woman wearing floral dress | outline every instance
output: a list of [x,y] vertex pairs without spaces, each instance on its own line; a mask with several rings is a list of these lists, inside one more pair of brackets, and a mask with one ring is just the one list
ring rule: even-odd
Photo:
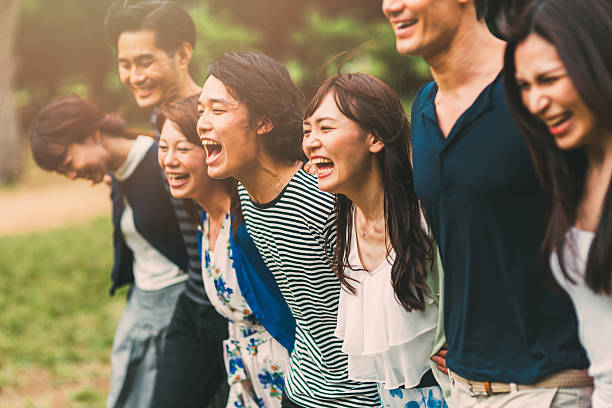
[[236,187],[234,180],[215,180],[208,177],[204,150],[198,138],[196,129],[197,113],[197,97],[189,97],[161,109],[158,125],[161,129],[159,162],[168,179],[173,197],[192,198],[204,209],[200,218],[200,232],[202,256],[202,270],[205,289],[214,308],[229,321],[229,338],[224,341],[224,356],[230,389],[227,407],[239,408],[280,407],[284,381],[284,373],[289,357],[287,350],[260,324],[243,296],[239,286],[232,253],[237,247],[230,244],[232,225],[230,214],[231,193]]

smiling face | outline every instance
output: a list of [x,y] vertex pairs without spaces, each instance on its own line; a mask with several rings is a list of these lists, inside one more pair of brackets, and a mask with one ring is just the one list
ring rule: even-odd
[[151,30],[142,30],[140,31],[126,31],[119,36],[117,46],[119,75],[121,81],[133,94],[137,103],[141,107],[149,107],[159,105],[167,95],[168,90],[177,84],[180,74],[178,67],[177,52],[171,57],[163,50],[155,46],[155,32]]
[[255,162],[260,148],[256,130],[249,123],[249,117],[247,107],[231,95],[223,83],[213,76],[209,76],[204,85],[198,104],[198,133],[201,141],[206,151],[206,162],[209,176],[217,179],[231,177],[242,180],[244,174],[248,173]]
[[188,141],[174,122],[166,119],[161,132],[158,154],[158,161],[168,180],[171,194],[177,198],[191,198],[197,199],[207,192],[212,181],[207,174],[207,168],[205,162],[205,153],[203,148]]
[[311,117],[305,119],[303,125],[304,134],[303,143],[303,149],[315,171],[318,178],[318,185],[321,190],[348,195],[358,190],[360,186],[365,185],[364,181],[377,166],[375,154],[383,149],[383,144],[361,128],[356,122],[346,117],[339,109],[332,94],[328,93]]
[[100,134],[96,132],[96,136],[89,137],[80,143],[71,143],[66,149],[65,159],[56,171],[72,179],[85,179],[98,184],[103,178],[106,172],[110,170],[109,164],[111,159],[110,155],[101,144],[96,141]]
[[453,38],[461,18],[467,0],[382,0],[382,10],[392,26],[396,39],[396,46],[398,53],[406,55],[430,55],[443,50],[448,47]]
[[588,140],[595,126],[595,117],[581,99],[562,62],[554,46],[536,34],[530,34],[525,41],[517,46],[515,53],[516,77],[517,85],[520,90],[524,105],[530,113],[543,121],[561,149],[571,149],[584,145]]

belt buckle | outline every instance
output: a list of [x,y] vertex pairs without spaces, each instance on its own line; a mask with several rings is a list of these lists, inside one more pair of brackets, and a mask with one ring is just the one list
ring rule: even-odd
[[484,391],[474,391],[472,383],[468,383],[469,387],[470,396],[473,397],[489,396],[493,394],[491,390],[490,382],[483,382],[485,389]]

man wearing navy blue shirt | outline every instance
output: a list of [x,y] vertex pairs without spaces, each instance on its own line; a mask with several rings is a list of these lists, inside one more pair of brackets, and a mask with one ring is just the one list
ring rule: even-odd
[[568,297],[564,293],[551,291],[541,284],[539,250],[544,231],[545,201],[525,144],[507,109],[501,78],[505,43],[490,33],[482,17],[487,0],[383,0],[382,7],[394,30],[398,53],[423,57],[430,66],[434,82],[428,83],[419,90],[412,108],[412,145],[415,187],[439,247],[445,274],[444,324],[448,345],[448,354],[435,358],[443,370],[447,365],[451,379],[450,407],[588,407],[592,388],[586,374],[587,360],[577,337],[576,317]]

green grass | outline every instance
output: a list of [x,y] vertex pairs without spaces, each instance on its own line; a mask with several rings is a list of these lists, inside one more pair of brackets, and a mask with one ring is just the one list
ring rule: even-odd
[[[18,385],[19,380],[15,375],[20,369],[33,367],[49,371],[56,385],[82,380],[82,374],[76,367],[95,362],[107,363],[114,331],[125,302],[125,287],[112,298],[108,295],[112,259],[111,226],[108,218],[100,218],[84,225],[34,234],[0,237],[0,308],[2,315],[0,322],[0,390],[5,386]],[[76,407],[85,402],[94,406],[101,406],[105,396],[86,386],[73,397]],[[42,202],[40,211],[45,211]]]

